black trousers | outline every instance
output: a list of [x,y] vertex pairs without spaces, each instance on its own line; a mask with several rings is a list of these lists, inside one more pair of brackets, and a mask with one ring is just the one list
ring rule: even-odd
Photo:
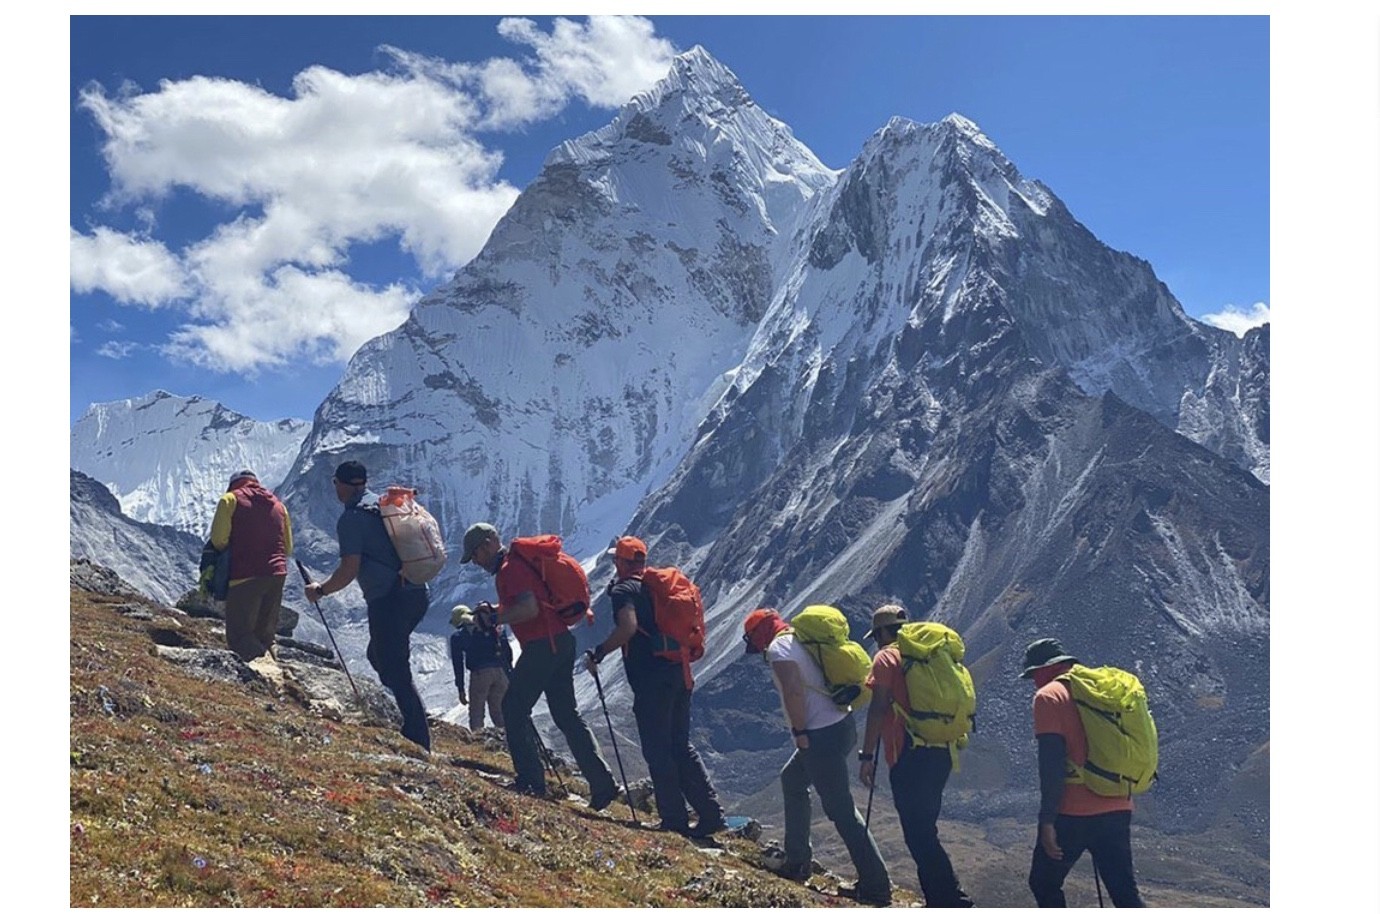
[[889,773],[890,784],[906,844],[916,865],[918,878],[927,907],[972,907],[973,903],[960,886],[949,857],[939,839],[937,824],[941,811],[943,791],[952,768],[951,752],[945,747],[911,747],[905,749]]
[[425,589],[396,586],[385,597],[367,603],[367,616],[370,638],[366,651],[367,659],[375,670],[382,684],[393,692],[403,719],[401,735],[426,749],[430,749],[429,727],[424,706],[415,688],[410,665],[410,636],[425,615],[429,605],[429,594]]
[[718,822],[723,819],[723,811],[700,756],[689,740],[690,707],[692,692],[685,686],[683,672],[679,666],[662,664],[657,668],[629,673],[628,678],[634,694],[633,708],[643,755],[648,767],[662,824],[671,828],[682,828],[688,824],[687,801],[702,823]]
[[1028,883],[1039,907],[1066,907],[1066,901],[1062,886],[1068,874],[1086,849],[1091,856],[1097,872],[1115,907],[1144,907],[1135,879],[1130,841],[1131,811],[1122,811],[1090,816],[1059,815],[1055,822],[1056,837],[1062,853],[1062,860],[1055,861],[1046,855],[1037,838]]
[[563,735],[590,790],[593,804],[615,795],[617,786],[590,729],[577,709],[573,678],[576,642],[570,633],[562,632],[551,639],[539,637],[525,644],[509,678],[509,686],[502,702],[506,738],[518,784],[538,791],[545,791],[545,778],[536,729],[531,720],[532,711],[538,699],[544,695],[553,721]]

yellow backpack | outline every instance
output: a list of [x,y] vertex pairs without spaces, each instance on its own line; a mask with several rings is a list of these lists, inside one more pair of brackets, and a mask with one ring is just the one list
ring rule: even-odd
[[1068,672],[1057,678],[1069,688],[1087,737],[1088,755],[1086,764],[1080,767],[1071,764],[1067,782],[1081,783],[1096,794],[1111,797],[1127,797],[1147,791],[1157,776],[1158,754],[1157,730],[1149,710],[1146,692],[1137,677],[1126,671],[1112,667],[1090,668],[1075,663]]
[[954,749],[964,748],[968,742],[968,734],[975,728],[976,694],[971,675],[962,662],[965,652],[963,641],[955,631],[937,622],[912,622],[900,626],[895,644],[901,656],[909,709],[893,700],[893,707],[902,720],[914,745],[928,747],[946,745]]
[[803,645],[815,660],[823,674],[829,696],[840,709],[859,710],[871,701],[871,689],[865,685],[871,668],[871,658],[863,647],[850,639],[848,622],[839,609],[825,605],[811,605],[789,620],[797,642]]

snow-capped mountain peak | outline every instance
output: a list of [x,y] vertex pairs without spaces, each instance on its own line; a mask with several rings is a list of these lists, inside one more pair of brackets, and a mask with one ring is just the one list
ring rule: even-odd
[[561,166],[573,166],[585,173],[597,169],[598,177],[588,182],[589,189],[615,208],[632,206],[676,225],[688,214],[664,192],[706,183],[728,210],[717,215],[730,221],[763,219],[773,231],[785,233],[805,200],[832,184],[838,172],[823,166],[809,149],[797,141],[787,126],[769,116],[752,100],[735,75],[700,47],[677,57],[668,76],[628,102],[608,125],[557,147],[547,158],[546,169],[559,174]]
[[303,419],[261,422],[242,415],[215,401],[196,396],[182,397],[158,389],[144,396],[91,405],[70,431],[70,467],[105,483],[117,499],[124,514],[136,521],[167,525],[200,537],[206,532],[215,503],[231,474],[243,468],[251,468],[268,487],[276,486],[287,475],[309,426]]
[[309,507],[304,519],[329,532],[337,510],[323,484],[334,461],[347,454],[363,460],[374,475],[422,485],[428,507],[454,538],[479,519],[495,523],[505,536],[548,531],[563,534],[570,552],[587,557],[622,530],[642,496],[670,474],[769,304],[798,222],[813,198],[832,185],[836,175],[748,97],[732,73],[699,48],[679,57],[666,78],[625,105],[608,126],[561,145],[495,228],[483,252],[450,283],[422,299],[404,326],[361,347],[322,409],[293,477]]

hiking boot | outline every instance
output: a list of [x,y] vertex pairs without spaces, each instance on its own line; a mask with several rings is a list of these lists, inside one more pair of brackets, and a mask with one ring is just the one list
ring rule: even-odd
[[702,818],[692,827],[688,831],[689,836],[695,838],[707,838],[727,828],[727,824],[722,816],[707,819]]
[[694,837],[693,831],[688,822],[683,822],[675,823],[662,821],[656,826],[657,830],[676,833],[688,837]]
[[601,811],[610,805],[621,796],[623,792],[621,788],[617,787],[612,792],[595,795],[591,794],[589,805],[592,810],[597,811]]
[[504,785],[506,789],[522,795],[530,796],[543,799],[547,797],[547,791],[544,785],[535,785],[520,781],[515,781],[508,784]]
[[762,864],[765,869],[783,878],[796,882],[802,883],[808,880],[812,874],[811,861],[805,861],[788,865],[784,852],[778,847],[770,846],[762,850]]
[[883,891],[870,891],[860,890],[855,882],[854,884],[840,886],[838,892],[839,896],[853,899],[859,903],[877,907],[889,907],[892,902],[891,892],[889,887]]

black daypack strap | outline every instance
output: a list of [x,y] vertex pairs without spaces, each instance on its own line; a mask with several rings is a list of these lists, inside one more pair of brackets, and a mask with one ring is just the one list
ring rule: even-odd
[[[911,709],[902,706],[893,698],[893,705],[911,719],[918,721],[937,719],[948,721],[953,721],[958,715]],[[901,654],[902,664],[902,679],[903,684],[909,669],[916,664],[929,665],[929,658],[922,658]],[[977,716],[975,713],[969,716],[972,732],[978,733]],[[906,698],[909,703],[909,689],[907,685]]]
[[1123,726],[1121,720],[1122,716],[1121,712],[1109,711],[1097,707],[1085,701],[1075,698],[1075,704],[1087,709],[1114,726],[1124,735],[1130,736],[1129,732]]

